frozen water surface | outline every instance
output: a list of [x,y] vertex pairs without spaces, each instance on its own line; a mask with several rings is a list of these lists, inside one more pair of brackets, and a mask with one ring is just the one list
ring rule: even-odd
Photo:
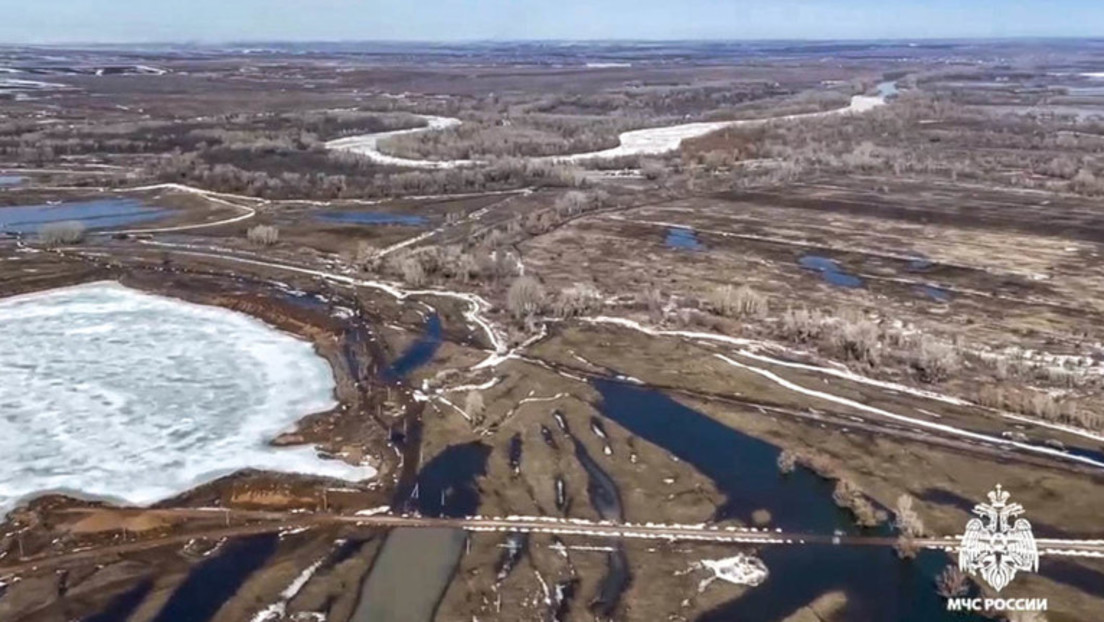
[[144,504],[163,499],[246,467],[356,479],[372,477],[374,469],[318,458],[313,447],[272,448],[266,442],[306,415],[334,407],[334,379],[329,364],[315,353],[311,345],[241,313],[143,293],[115,283],[96,283],[0,300],[0,479],[0,512],[11,510],[20,499],[45,491],[63,491]]

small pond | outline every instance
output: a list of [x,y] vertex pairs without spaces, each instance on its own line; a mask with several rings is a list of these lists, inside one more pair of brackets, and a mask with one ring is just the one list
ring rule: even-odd
[[696,233],[693,229],[682,227],[672,227],[667,230],[665,242],[668,247],[682,250],[701,251],[706,248],[698,239]]
[[846,288],[858,288],[863,286],[863,280],[859,277],[842,270],[837,261],[822,256],[814,255],[807,255],[799,258],[799,263],[802,268],[819,272],[824,280],[834,286]]

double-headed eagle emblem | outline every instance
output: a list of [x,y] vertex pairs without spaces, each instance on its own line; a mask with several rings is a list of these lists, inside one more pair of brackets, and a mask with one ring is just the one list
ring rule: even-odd
[[960,570],[974,576],[980,575],[982,579],[998,592],[1011,582],[1018,571],[1038,571],[1038,552],[1030,523],[1021,517],[1011,523],[1011,519],[1024,513],[1024,509],[1019,503],[1007,504],[1009,494],[998,484],[994,490],[988,493],[989,503],[977,504],[972,511],[979,516],[968,521],[962,540],[958,562]]

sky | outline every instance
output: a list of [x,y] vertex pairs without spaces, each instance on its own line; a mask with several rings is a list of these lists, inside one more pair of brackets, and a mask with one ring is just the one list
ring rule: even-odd
[[405,40],[442,41],[550,39],[561,40],[621,39],[898,39],[992,37],[1104,37],[1104,0],[0,0],[0,43],[77,43],[190,42]]

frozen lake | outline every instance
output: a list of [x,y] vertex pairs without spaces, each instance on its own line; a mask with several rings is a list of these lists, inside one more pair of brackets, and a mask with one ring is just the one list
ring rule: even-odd
[[144,504],[163,499],[243,468],[315,474],[356,480],[374,476],[374,469],[318,458],[312,447],[272,448],[265,443],[306,415],[333,407],[335,382],[329,364],[307,343],[243,314],[140,292],[114,283],[102,282],[0,300],[0,430],[0,512],[7,512],[21,499],[46,491],[62,491]]

